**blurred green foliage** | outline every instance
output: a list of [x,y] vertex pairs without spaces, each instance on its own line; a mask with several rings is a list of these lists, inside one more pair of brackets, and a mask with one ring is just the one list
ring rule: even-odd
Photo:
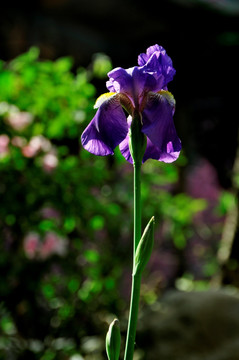
[[[93,84],[95,78],[102,79],[111,68],[109,57],[98,53],[88,70],[82,68],[72,71],[73,62],[69,57],[53,61],[41,61],[37,47],[32,49],[8,63],[0,61],[0,194],[1,198],[0,217],[0,274],[0,359],[38,359],[42,360],[61,359],[79,360],[83,358],[87,359],[102,358],[104,346],[102,342],[112,313],[122,317],[127,308],[129,284],[128,271],[131,267],[132,207],[132,166],[126,163],[117,149],[114,157],[96,157],[83,150],[80,145],[80,134],[94,115],[93,104],[98,95]],[[207,207],[204,199],[192,199],[179,189],[180,169],[185,166],[186,160],[182,154],[177,164],[164,164],[149,160],[143,167],[142,195],[143,207],[143,221],[145,225],[153,214],[156,219],[156,245],[163,243],[175,253],[180,252],[187,246],[187,239],[193,234],[193,216]],[[145,301],[151,303],[157,299],[157,289],[152,285],[144,294]]]

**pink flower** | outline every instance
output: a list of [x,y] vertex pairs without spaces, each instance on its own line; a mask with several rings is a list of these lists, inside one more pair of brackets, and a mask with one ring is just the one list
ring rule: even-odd
[[38,234],[34,233],[29,233],[24,239],[23,243],[23,247],[26,255],[29,259],[32,259],[36,257],[37,255],[40,243],[40,238]]
[[44,241],[41,246],[39,250],[39,255],[41,259],[45,259],[54,254],[61,255],[61,256],[65,254],[66,250],[66,244],[67,246],[66,240],[58,236],[56,233],[52,232],[48,232],[45,237]]
[[50,141],[43,137],[44,136],[38,135],[40,136],[35,136],[31,138],[28,144],[22,148],[22,152],[24,156],[30,158],[35,156],[41,151],[48,151],[51,149],[51,145]]
[[26,139],[24,137],[18,136],[14,136],[11,141],[12,145],[15,145],[13,146],[21,148],[26,145]]
[[14,112],[10,113],[7,119],[8,124],[14,129],[18,131],[24,130],[32,121],[33,119],[33,115],[27,112],[22,112],[18,111],[20,112]]
[[53,153],[47,153],[43,158],[43,169],[47,172],[49,173],[53,171],[57,166],[59,161],[58,160],[57,156]]
[[35,149],[28,145],[24,146],[22,149],[22,153],[25,157],[30,158],[35,156],[36,154],[36,153]]
[[62,256],[66,254],[67,239],[61,237],[57,234],[53,232],[47,232],[44,238],[41,240],[39,234],[32,232],[27,234],[23,241],[23,246],[25,254],[31,260],[35,259],[39,259],[44,260],[48,258],[53,255],[57,255]]

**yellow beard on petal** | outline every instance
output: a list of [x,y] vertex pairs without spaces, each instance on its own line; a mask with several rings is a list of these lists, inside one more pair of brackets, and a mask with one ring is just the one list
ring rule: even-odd
[[129,98],[125,94],[121,93],[112,92],[108,92],[103,94],[98,97],[93,108],[98,109],[104,102],[109,101],[114,98],[119,100],[121,105],[128,113],[128,114],[132,115],[133,111],[133,106]]
[[174,107],[176,102],[174,97],[171,92],[170,92],[166,90],[160,90],[158,93],[164,97],[165,97],[167,101],[168,101],[170,105]]
[[106,100],[110,100],[109,99],[117,94],[116,92],[107,92],[109,93],[105,93],[99,96],[96,101],[94,107],[96,109],[100,107]]

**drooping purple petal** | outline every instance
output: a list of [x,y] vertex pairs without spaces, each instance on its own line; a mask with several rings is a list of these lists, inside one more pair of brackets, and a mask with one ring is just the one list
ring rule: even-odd
[[149,159],[153,159],[167,163],[170,163],[176,160],[177,160],[178,157],[180,153],[180,151],[174,151],[173,146],[172,148],[172,143],[168,143],[167,148],[167,152],[163,152],[152,143],[148,137],[147,140],[147,145],[145,153],[143,158],[143,162],[144,162]]
[[88,151],[94,154],[103,156],[113,154],[113,151],[116,146],[119,145],[126,136],[128,131],[128,127],[126,117],[120,103],[120,97],[117,95],[113,95],[110,99],[105,101],[98,109],[95,116],[84,131],[81,137],[81,141],[84,148]]
[[148,158],[152,157],[155,158],[159,156],[158,160],[166,162],[170,162],[175,160],[179,155],[181,148],[181,142],[177,135],[173,120],[174,107],[174,103],[170,100],[168,95],[156,94],[148,94],[148,100],[142,114],[142,120],[143,122],[142,131],[148,138],[152,144],[148,143],[145,156]]
[[[143,164],[146,160],[151,159],[161,161],[166,163],[170,163],[174,161],[179,157],[180,151],[172,151],[175,149],[171,148],[171,143],[168,144],[168,152],[163,152],[159,149],[147,138],[147,144],[145,153],[143,157]],[[133,160],[129,149],[129,133],[124,140],[120,143],[119,148],[121,152],[124,157],[129,163],[133,164]]]
[[132,164],[133,164],[133,160],[129,149],[129,133],[124,140],[119,144],[119,148],[121,152],[121,153],[124,157],[126,160],[127,161],[131,163]]
[[129,149],[129,131],[132,121],[132,117],[130,116],[129,115],[127,119],[128,131],[127,136],[125,138],[119,145],[119,148],[122,154],[126,160],[132,164],[133,164],[133,160]]
[[[171,163],[177,159],[180,153],[180,150],[175,151],[172,142],[169,142],[166,147],[166,151],[159,148],[153,144],[151,140],[147,137],[147,144],[145,153],[143,159],[143,164],[146,160],[151,159],[153,159],[167,163]],[[129,145],[129,131],[128,132],[128,133],[124,140],[119,144],[119,148],[121,152],[124,157],[129,163],[133,164],[133,160],[130,152]],[[130,129],[132,118],[129,116],[127,121],[129,130]]]

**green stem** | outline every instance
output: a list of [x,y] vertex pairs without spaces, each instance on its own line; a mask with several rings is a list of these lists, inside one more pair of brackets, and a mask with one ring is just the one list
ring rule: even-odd
[[[132,360],[133,358],[134,349],[136,332],[138,313],[139,301],[140,295],[141,273],[132,277],[131,297],[129,317],[128,328],[127,333],[125,353],[124,360]],[[133,266],[135,259],[135,254],[141,235],[141,163],[135,163],[134,166],[134,243],[133,262]]]
[[134,166],[134,256],[141,237],[141,163],[135,163]]
[[125,354],[124,360],[132,360],[133,358],[134,348],[135,342],[136,332],[138,313],[139,301],[140,295],[140,291],[141,275],[137,275],[132,277],[131,302],[130,305],[129,321],[128,326],[126,343]]

